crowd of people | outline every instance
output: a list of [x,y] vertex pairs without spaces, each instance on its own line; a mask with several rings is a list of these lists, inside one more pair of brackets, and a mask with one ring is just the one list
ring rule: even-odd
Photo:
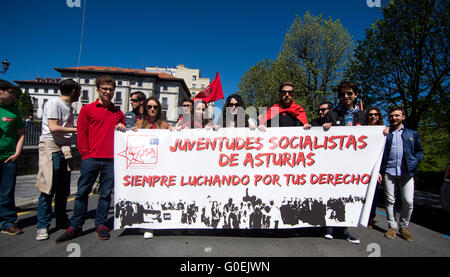
[[[95,226],[98,239],[107,241],[110,237],[110,230],[106,225],[114,182],[114,130],[167,129],[180,131],[186,128],[203,128],[216,130],[220,128],[246,127],[264,132],[268,127],[301,127],[306,130],[314,126],[321,126],[326,131],[335,126],[385,125],[379,108],[371,107],[365,112],[358,106],[356,101],[360,94],[358,86],[354,82],[342,81],[338,87],[339,104],[335,107],[327,101],[319,105],[316,119],[309,121],[303,108],[294,101],[295,91],[293,83],[287,82],[281,84],[278,91],[279,101],[262,114],[259,121],[246,115],[244,102],[239,95],[233,94],[226,99],[223,112],[216,122],[206,117],[207,102],[183,99],[179,120],[172,126],[162,118],[161,104],[156,96],[147,97],[143,92],[133,92],[130,96],[132,111],[125,114],[112,103],[116,82],[111,76],[100,76],[96,81],[98,98],[93,102],[81,108],[76,128],[74,124],[72,103],[79,100],[81,86],[69,78],[60,83],[61,96],[46,103],[43,114],[42,134],[39,144],[39,171],[36,184],[41,193],[38,204],[36,241],[49,239],[48,231],[52,216],[51,200],[55,199],[55,216],[57,228],[65,229],[64,233],[56,239],[56,243],[61,243],[80,236],[87,212],[88,197],[96,180],[100,176],[99,198],[96,211]],[[145,220],[143,215],[149,214],[153,220],[162,220],[164,210],[177,209],[181,211],[181,223],[190,225],[198,221],[211,228],[278,228],[280,223],[294,225],[300,221],[316,226],[325,226],[325,216],[327,209],[333,210],[328,217],[338,221],[343,219],[342,203],[349,201],[363,201],[363,199],[331,199],[325,203],[314,199],[290,200],[277,206],[273,202],[265,203],[247,194],[239,204],[234,204],[232,198],[224,205],[208,199],[210,206],[199,209],[195,203],[184,203],[161,205],[160,209],[148,203],[144,205],[127,201],[116,203],[116,217],[121,219],[122,227]],[[414,181],[414,172],[423,157],[423,150],[417,132],[404,126],[405,112],[402,107],[392,107],[388,113],[389,126],[382,131],[387,138],[378,181],[384,188],[388,226],[385,237],[392,240],[396,237],[398,228],[403,239],[413,241],[408,227],[413,209]],[[24,231],[16,225],[17,215],[14,200],[16,176],[16,161],[21,153],[24,141],[24,123],[19,111],[12,104],[15,98],[13,84],[0,79],[0,226],[3,233],[17,235]],[[77,192],[72,217],[68,218],[66,208],[70,184],[70,171],[72,160],[70,143],[73,133],[77,133],[77,146],[82,158]],[[351,235],[346,227],[327,227],[324,236],[328,239],[339,237],[358,244],[358,239]],[[402,206],[399,224],[396,219],[394,209],[396,187],[400,188]],[[368,226],[375,224],[375,202]],[[143,236],[148,239],[154,235],[150,229]],[[317,207],[307,212],[313,206]]]

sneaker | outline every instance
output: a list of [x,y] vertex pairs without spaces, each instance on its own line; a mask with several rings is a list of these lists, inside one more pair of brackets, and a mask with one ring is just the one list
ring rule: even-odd
[[107,227],[103,225],[101,225],[98,229],[97,227],[96,233],[99,240],[109,240],[110,238],[110,229]]
[[400,228],[400,233],[403,239],[408,240],[406,241],[412,242],[413,240],[411,235],[408,229],[409,228]]
[[149,239],[153,237],[153,232],[149,231],[146,231],[144,234],[144,239]]
[[347,233],[349,232],[345,233],[341,236],[342,238],[347,240],[349,242],[355,244],[359,244],[360,242],[360,240],[354,237],[349,233]]
[[383,235],[387,238],[389,239],[393,239],[397,236],[396,235],[397,230],[392,228],[389,228],[387,232]]
[[5,233],[11,235],[15,235],[22,234],[23,232],[23,230],[15,225],[12,225],[6,229],[5,229],[0,232]]
[[49,236],[47,228],[42,228],[37,230],[36,239],[37,241],[46,240],[50,237]]
[[329,233],[328,233],[324,235],[324,238],[332,240],[333,239],[333,235]]
[[79,229],[77,230],[72,227],[67,228],[65,231],[60,237],[56,239],[56,244],[64,242],[74,239],[72,238],[75,238],[81,234],[81,229]]

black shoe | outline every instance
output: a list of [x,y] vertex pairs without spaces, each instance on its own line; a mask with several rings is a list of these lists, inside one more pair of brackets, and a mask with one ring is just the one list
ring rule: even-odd
[[81,229],[77,230],[72,227],[67,228],[65,231],[60,237],[56,239],[56,243],[62,243],[73,239],[74,238],[75,238],[81,234]]
[[101,225],[98,229],[97,227],[96,233],[99,240],[109,240],[110,238],[110,229],[107,227],[103,225]]
[[360,240],[352,236],[350,233],[347,232],[339,236],[341,238],[346,240],[351,243],[355,244],[359,244],[360,242]]
[[10,226],[6,229],[0,231],[3,233],[5,233],[11,235],[15,235],[22,234],[23,232],[23,230],[15,225],[11,225],[13,226]]

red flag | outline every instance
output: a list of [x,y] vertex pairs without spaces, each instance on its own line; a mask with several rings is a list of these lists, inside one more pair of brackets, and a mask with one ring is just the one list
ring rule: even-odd
[[197,93],[193,98],[194,102],[196,100],[202,100],[206,102],[207,103],[215,101],[224,98],[220,77],[218,71],[216,75],[216,76],[212,83],[209,85],[203,90]]

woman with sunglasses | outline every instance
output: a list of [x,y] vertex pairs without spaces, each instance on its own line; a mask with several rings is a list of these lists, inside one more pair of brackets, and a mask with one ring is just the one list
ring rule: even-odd
[[238,94],[233,94],[228,97],[226,101],[225,106],[222,113],[217,122],[217,125],[214,126],[215,131],[221,127],[227,127],[231,128],[242,127],[249,127],[252,129],[257,129],[257,123],[254,119],[249,117],[245,112],[245,105],[243,99]]
[[152,96],[146,100],[146,102],[144,105],[144,115],[145,115],[144,119],[137,122],[133,128],[134,132],[138,129],[168,129],[170,128],[169,124],[165,121],[161,119],[162,115],[161,109],[161,105],[159,101],[156,97]]
[[[380,109],[376,107],[371,107],[367,109],[366,114],[367,125],[385,125],[383,119]],[[368,225],[367,227],[371,229],[374,228],[375,222],[376,212],[377,200],[379,196],[378,193],[378,189],[376,189],[375,192],[372,204]],[[377,183],[377,187],[379,183]]]

